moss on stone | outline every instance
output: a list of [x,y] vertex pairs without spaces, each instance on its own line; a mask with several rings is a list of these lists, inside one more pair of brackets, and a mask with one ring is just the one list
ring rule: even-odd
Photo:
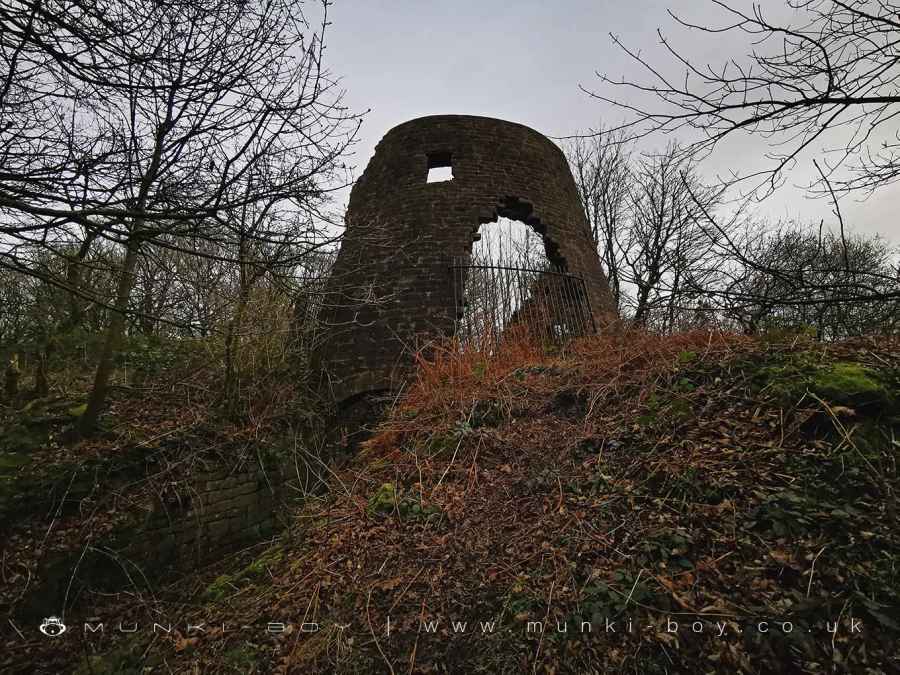
[[760,367],[752,376],[760,392],[766,394],[783,406],[795,405],[810,393],[830,404],[862,409],[875,414],[892,412],[897,404],[894,388],[888,375],[877,369],[852,361],[822,362],[821,357],[808,351],[788,355],[783,361]]
[[202,597],[204,600],[216,602],[222,601],[234,591],[235,587],[234,581],[237,579],[232,575],[225,574],[219,576],[210,584],[204,590]]
[[368,509],[370,513],[386,513],[394,511],[398,504],[396,488],[393,483],[384,483],[378,489],[370,498],[368,502]]
[[235,592],[241,582],[251,582],[262,577],[266,574],[267,570],[282,560],[285,552],[279,545],[266,550],[261,556],[251,562],[239,572],[235,574],[224,574],[219,576],[205,588],[202,594],[203,601],[221,602]]
[[816,368],[809,389],[821,398],[834,403],[854,407],[876,407],[880,409],[890,408],[894,403],[892,394],[880,372],[857,363],[849,362],[837,362]]
[[68,414],[73,417],[79,417],[83,415],[87,409],[87,403],[75,406],[74,406],[67,409]]
[[53,434],[62,435],[71,426],[73,419],[83,413],[86,406],[68,398],[54,397],[32,399],[19,410],[6,415],[0,423],[0,452],[34,452],[47,447]]
[[31,401],[27,402],[25,406],[21,409],[21,413],[29,413],[38,408],[42,403],[42,399],[32,399]]
[[421,519],[427,521],[434,517],[438,519],[442,516],[443,512],[437,505],[432,505],[424,506],[413,500],[405,499],[400,502],[398,509],[401,516],[408,519]]
[[268,568],[282,560],[283,556],[283,550],[279,547],[274,547],[264,552],[261,556],[249,564],[243,571],[240,576],[249,579],[259,577],[266,573]]
[[17,469],[31,462],[31,458],[21,453],[16,453],[0,453],[0,476],[3,476],[14,473]]
[[892,446],[892,431],[891,426],[869,420],[863,422],[853,427],[851,439],[856,452],[847,453],[853,462],[858,458],[864,461],[870,461],[879,462],[885,452],[889,454],[897,451]]

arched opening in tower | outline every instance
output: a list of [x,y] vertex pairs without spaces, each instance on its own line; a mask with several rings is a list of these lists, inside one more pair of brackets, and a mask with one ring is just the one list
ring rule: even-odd
[[456,336],[464,346],[492,352],[503,340],[528,338],[542,343],[559,341],[591,331],[592,322],[582,279],[567,273],[565,260],[558,256],[556,244],[540,232],[543,228],[539,220],[528,217],[531,223],[498,214],[494,219],[483,222],[473,234],[473,243],[470,255],[454,263],[457,310]]

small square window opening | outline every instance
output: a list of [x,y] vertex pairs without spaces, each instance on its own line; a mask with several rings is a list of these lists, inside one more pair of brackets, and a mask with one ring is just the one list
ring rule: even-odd
[[427,177],[427,183],[431,183],[448,181],[453,179],[452,167],[448,166],[443,167],[438,167],[430,168]]
[[453,179],[452,164],[452,158],[450,152],[435,152],[427,154],[428,168],[427,183],[448,181]]

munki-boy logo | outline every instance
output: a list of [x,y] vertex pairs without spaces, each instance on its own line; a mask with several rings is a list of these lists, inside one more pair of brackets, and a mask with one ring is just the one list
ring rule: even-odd
[[48,618],[45,618],[39,627],[39,630],[46,636],[56,637],[61,635],[66,632],[67,628],[58,617],[52,616]]

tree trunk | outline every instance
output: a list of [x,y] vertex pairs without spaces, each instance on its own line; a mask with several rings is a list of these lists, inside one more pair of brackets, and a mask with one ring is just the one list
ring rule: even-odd
[[47,376],[47,348],[45,347],[37,356],[36,362],[34,398],[43,398],[49,396],[49,384]]
[[17,355],[11,356],[4,374],[4,388],[7,400],[11,404],[15,402],[18,398],[19,392],[19,382],[20,374]]
[[639,290],[636,299],[636,307],[633,319],[633,324],[638,327],[642,328],[646,327],[646,324],[649,296],[651,288],[650,283],[639,284]]
[[87,233],[75,257],[67,256],[66,265],[66,282],[70,290],[69,297],[69,312],[61,327],[62,333],[80,327],[84,319],[83,299],[78,294],[82,285],[82,266],[90,251],[95,235]]
[[248,292],[242,289],[240,295],[238,305],[235,313],[228,325],[225,343],[225,368],[224,399],[225,407],[229,416],[235,416],[239,407],[239,394],[237,364],[237,345],[238,335],[241,329],[247,303]]
[[116,301],[100,356],[93,387],[89,396],[86,409],[79,422],[79,432],[83,435],[89,435],[96,429],[100,414],[107,396],[109,380],[113,370],[115,353],[120,349],[126,319],[125,315],[134,283],[136,265],[140,248],[140,241],[134,234],[127,244],[126,253],[117,286]]

